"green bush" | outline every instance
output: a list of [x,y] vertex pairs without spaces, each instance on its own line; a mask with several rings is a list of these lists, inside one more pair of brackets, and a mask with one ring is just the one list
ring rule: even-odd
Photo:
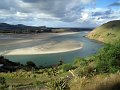
[[65,72],[66,72],[72,69],[73,69],[77,68],[71,64],[63,64],[62,68],[64,73]]
[[4,90],[3,89],[6,87],[6,81],[4,77],[0,77],[0,89]]
[[2,85],[6,84],[5,79],[4,77],[0,77],[0,84]]
[[109,44],[105,45],[105,47],[101,49],[97,55],[96,54],[94,58],[96,61],[96,68],[99,73],[105,73],[109,72],[113,73],[118,71],[119,69],[120,71],[120,40],[119,40],[113,44]]
[[31,61],[27,61],[26,64],[26,66],[30,67],[34,67],[35,68],[36,67],[35,63]]
[[86,60],[83,58],[78,57],[78,58],[75,59],[73,63],[75,66],[86,66],[87,64],[87,60]]
[[79,67],[76,69],[75,70],[76,75],[79,77],[86,77],[84,76],[89,77],[90,77],[96,74],[95,72],[95,68],[90,66],[82,66],[84,67]]

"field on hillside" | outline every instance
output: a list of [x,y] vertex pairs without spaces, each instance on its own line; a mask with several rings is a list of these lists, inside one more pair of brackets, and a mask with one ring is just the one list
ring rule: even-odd
[[98,27],[88,34],[88,36],[90,39],[94,39],[107,43],[111,42],[115,40],[120,39],[120,20],[115,20],[117,21],[113,21],[103,24],[102,26]]

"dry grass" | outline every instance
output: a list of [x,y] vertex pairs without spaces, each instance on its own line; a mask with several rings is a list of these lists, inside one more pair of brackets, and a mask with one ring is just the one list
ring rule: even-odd
[[35,73],[20,70],[19,71],[10,73],[11,72],[5,73],[0,73],[0,77],[4,77],[6,80],[7,85],[16,85],[14,86],[20,85],[24,85],[33,84],[37,82],[38,81],[44,82],[50,79],[49,78],[46,74],[47,73],[37,74],[33,74]]
[[75,78],[72,80],[71,81],[69,85],[70,85],[71,90],[120,90],[120,73],[115,73],[117,74],[105,74],[97,75],[91,78],[85,78],[87,77],[79,78]]

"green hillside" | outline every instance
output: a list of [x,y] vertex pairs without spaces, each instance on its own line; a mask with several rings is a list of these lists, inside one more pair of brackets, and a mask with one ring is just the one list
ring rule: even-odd
[[111,42],[110,43],[115,40],[120,39],[120,20],[114,20],[116,21],[111,21],[104,24],[99,27],[98,27],[88,34],[88,36],[90,39],[94,39],[107,43]]

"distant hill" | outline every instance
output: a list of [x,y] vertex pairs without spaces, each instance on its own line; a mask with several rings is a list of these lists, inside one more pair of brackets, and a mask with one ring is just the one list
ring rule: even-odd
[[99,27],[98,27],[89,33],[87,37],[91,39],[93,39],[101,41],[107,43],[111,43],[115,40],[120,39],[120,20],[114,20],[116,21],[111,21],[104,24]]
[[35,26],[27,26],[22,24],[14,25],[9,24],[5,23],[0,23],[0,32],[3,33],[26,33],[39,32],[37,33],[42,32],[50,32],[52,31],[45,26],[37,26],[39,27]]
[[52,27],[40,26],[27,26],[22,24],[14,25],[9,24],[5,23],[0,23],[0,33],[34,33],[49,32],[72,32],[70,31],[74,32],[85,31],[90,31],[94,28],[85,28],[75,27],[77,28],[73,27],[75,28],[69,27],[58,27],[60,28],[54,27],[56,28]]

